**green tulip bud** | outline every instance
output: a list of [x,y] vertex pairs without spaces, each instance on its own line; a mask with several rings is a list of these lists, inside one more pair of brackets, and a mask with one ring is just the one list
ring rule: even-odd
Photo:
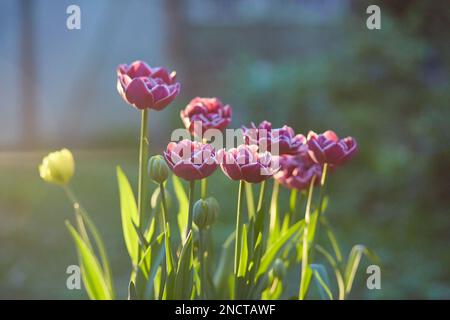
[[164,182],[168,179],[169,171],[167,164],[164,159],[161,155],[155,155],[150,158],[148,164],[148,174],[150,178],[150,179],[159,184]]
[[217,219],[219,214],[220,208],[218,201],[214,198],[213,197],[209,197],[205,199],[205,203],[206,202],[210,212],[211,218],[211,220],[210,225],[214,223]]
[[63,149],[62,150],[53,152],[44,157],[42,162],[39,168],[40,177],[47,182],[56,184],[61,185],[65,185],[69,182],[73,175],[75,170],[75,165],[73,156],[69,149]]
[[194,204],[193,211],[193,220],[199,229],[204,229],[213,224],[217,219],[219,208],[217,201],[213,198],[208,198],[204,200],[200,199]]
[[285,277],[286,273],[286,268],[284,263],[281,259],[277,258],[274,262],[273,269],[272,267],[273,275],[273,276],[279,279],[283,279]]

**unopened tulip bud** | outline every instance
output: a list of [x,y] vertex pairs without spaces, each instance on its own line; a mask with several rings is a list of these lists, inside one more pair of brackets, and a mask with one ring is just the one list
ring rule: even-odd
[[44,157],[42,162],[39,168],[40,177],[47,182],[56,184],[60,185],[64,185],[68,183],[72,177],[74,173],[75,169],[74,159],[72,153],[67,149],[62,149],[62,150],[53,152]]
[[197,201],[194,205],[193,212],[193,220],[199,229],[204,229],[212,225],[216,221],[218,213],[218,206],[217,201],[213,198],[209,198],[205,200],[201,199]]
[[210,214],[212,219],[210,224],[214,224],[217,219],[219,214],[220,208],[218,201],[214,198],[213,197],[209,197],[205,199],[205,203],[206,202],[209,209]]
[[157,155],[150,158],[148,164],[148,172],[150,179],[159,184],[165,182],[168,178],[169,173],[169,169],[164,159],[161,155]]

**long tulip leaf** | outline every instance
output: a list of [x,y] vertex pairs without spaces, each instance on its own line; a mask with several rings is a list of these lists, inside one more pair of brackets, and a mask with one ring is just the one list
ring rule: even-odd
[[79,259],[82,278],[85,287],[89,297],[94,300],[108,300],[114,298],[110,290],[102,271],[100,264],[94,254],[78,233],[69,222],[66,221],[66,226],[71,234],[78,252]]
[[298,222],[291,227],[282,235],[267,249],[266,253],[262,256],[261,263],[257,275],[257,277],[266,272],[270,267],[272,263],[277,257],[278,254],[281,250],[295,234],[304,228],[304,220]]
[[310,267],[316,283],[319,293],[320,296],[322,300],[333,300],[333,296],[330,288],[330,284],[328,274],[326,268],[321,264],[311,264]]
[[134,228],[133,223],[139,226],[139,217],[136,203],[134,195],[132,189],[128,180],[126,176],[120,167],[117,167],[117,176],[119,188],[121,212],[122,226],[125,243],[133,265],[137,265],[138,261],[138,251],[139,239]]

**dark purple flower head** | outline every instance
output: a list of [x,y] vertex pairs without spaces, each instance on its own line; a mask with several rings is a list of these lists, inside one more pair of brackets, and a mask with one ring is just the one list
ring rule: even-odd
[[317,163],[322,165],[326,163],[332,166],[338,166],[343,164],[351,158],[357,151],[357,141],[352,137],[347,137],[341,140],[333,131],[329,130],[321,134],[317,134],[311,130],[308,134],[307,141],[310,157]]
[[169,73],[165,68],[160,67],[152,68],[142,61],[135,61],[129,65],[125,64],[119,65],[117,69],[117,90],[124,100],[129,104],[139,109],[148,109],[161,110],[171,103],[179,93],[180,89],[180,85],[176,80],[176,72]]
[[286,125],[281,128],[273,129],[271,123],[267,121],[263,121],[257,126],[252,122],[250,128],[243,127],[244,140],[247,145],[257,145],[261,150],[265,150],[270,152],[274,155],[297,154],[303,148],[306,141],[305,137],[300,134],[295,135],[294,129]]
[[281,156],[279,161],[280,169],[273,177],[281,184],[287,188],[300,190],[307,189],[311,183],[314,176],[315,178],[315,184],[319,184],[322,173],[321,166],[313,161],[306,150],[296,155],[289,155]]
[[169,167],[174,173],[177,176],[189,181],[202,179],[207,177],[213,173],[218,166],[218,162],[216,159],[215,149],[209,144],[204,144],[200,142],[187,140],[183,140],[177,143],[173,142],[169,143],[163,155]]
[[217,157],[221,165],[222,170],[226,176],[233,180],[243,180],[252,183],[259,183],[271,177],[275,173],[278,168],[274,168],[276,163],[273,162],[274,160],[269,152],[258,153],[258,147],[254,145],[247,145],[243,144],[238,147],[227,150],[223,149],[218,151]]
[[[187,105],[185,109],[180,112],[181,118],[186,128],[194,135],[203,135],[206,130],[211,129],[217,129],[222,131],[227,128],[231,121],[232,109],[230,105],[226,105],[224,106],[220,100],[216,98],[204,98],[196,97]],[[198,122],[201,126],[196,130],[200,132],[195,132],[195,122]]]

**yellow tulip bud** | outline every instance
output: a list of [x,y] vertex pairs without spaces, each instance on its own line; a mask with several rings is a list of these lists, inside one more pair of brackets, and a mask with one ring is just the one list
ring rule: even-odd
[[60,185],[64,185],[68,183],[72,177],[74,173],[75,169],[74,159],[72,154],[69,150],[64,148],[62,150],[49,153],[43,160],[39,168],[40,177],[47,182],[56,184]]

